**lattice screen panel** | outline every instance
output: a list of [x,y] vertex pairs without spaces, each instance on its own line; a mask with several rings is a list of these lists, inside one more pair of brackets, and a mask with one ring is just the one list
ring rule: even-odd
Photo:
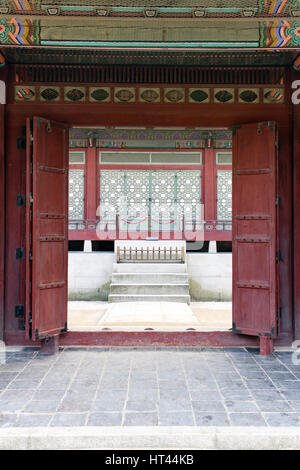
[[125,189],[124,172],[119,170],[102,170],[100,177],[100,200],[102,204],[114,206],[118,214],[121,207],[123,197],[125,193]]
[[151,219],[151,224],[160,230],[169,229],[168,225],[170,221],[176,219],[177,224],[184,213],[189,220],[196,219],[199,215],[199,206],[201,202],[201,170],[101,170],[100,185],[100,200],[102,205],[108,205],[113,206],[119,215],[122,210],[122,203],[127,202],[127,215],[128,219],[141,218],[150,215]]
[[181,213],[185,213],[186,216],[190,216],[195,219],[196,215],[197,205],[201,204],[201,171],[189,170],[182,170],[177,173],[178,184],[177,185],[177,195],[178,201],[181,211]]
[[217,216],[218,220],[231,220],[232,218],[232,170],[218,170],[217,173]]
[[129,217],[135,217],[139,215],[147,216],[148,212],[149,202],[149,172],[145,170],[129,170],[124,172],[125,184],[125,193],[127,196],[128,209],[128,213]]
[[69,169],[69,220],[80,220],[84,219],[84,169]]

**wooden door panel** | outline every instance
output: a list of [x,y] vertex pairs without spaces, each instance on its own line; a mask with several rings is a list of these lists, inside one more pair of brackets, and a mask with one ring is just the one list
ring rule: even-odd
[[246,242],[240,243],[239,250],[239,254],[237,262],[238,263],[237,268],[238,279],[242,280],[246,282],[250,282],[253,280],[260,282],[269,283],[270,281],[270,264],[269,243],[261,243]]
[[246,236],[247,234],[251,234],[253,238],[256,237],[258,238],[262,236],[270,231],[270,222],[268,218],[256,218],[253,220],[250,219],[246,220],[240,220],[236,228],[237,230],[236,237],[242,236]]
[[[252,287],[253,284],[243,288],[241,283],[238,288],[237,297],[237,301],[240,307],[239,314],[238,324],[236,332],[240,332],[244,334],[255,335],[255,336],[260,332],[269,332],[270,300],[269,289],[258,288]],[[239,331],[239,325],[242,331]]]
[[233,330],[237,333],[269,337],[275,337],[279,334],[278,311],[278,271],[277,258],[278,240],[277,233],[278,219],[276,203],[277,195],[277,133],[275,123],[268,122],[246,125],[234,130],[233,147]]
[[67,290],[68,286],[67,277],[68,268],[67,264],[68,248],[68,128],[62,124],[36,117],[26,126],[31,137],[27,139],[27,146],[31,145],[27,150],[27,226],[26,230],[27,234],[27,289],[31,290],[27,294],[26,311],[30,326],[27,329],[27,336],[35,340],[43,339],[60,333],[66,330],[67,318]]
[[50,288],[41,284],[39,287],[38,318],[35,318],[34,325],[34,334],[33,339],[38,340],[58,334],[65,330],[67,318],[64,314],[66,308],[65,295],[65,282],[63,285]]
[[[239,196],[236,202],[236,209],[238,213],[248,214],[251,215],[251,211],[255,211],[255,216],[260,215],[269,214],[272,205],[274,201],[271,202],[270,198],[262,198],[269,184],[270,178],[270,173],[258,173],[254,172],[251,174],[239,174],[236,183],[236,190]],[[250,171],[249,169],[244,171]]]

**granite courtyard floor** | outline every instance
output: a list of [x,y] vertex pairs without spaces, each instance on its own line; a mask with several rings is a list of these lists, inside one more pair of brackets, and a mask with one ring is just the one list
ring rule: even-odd
[[267,357],[260,356],[258,349],[244,348],[142,348],[64,347],[55,355],[44,355],[36,348],[7,348],[0,351],[0,428],[25,427],[56,427],[151,426],[157,427],[170,426],[207,427],[211,426],[234,427],[238,426],[273,427],[300,426],[300,365],[293,359],[291,351],[278,351]]

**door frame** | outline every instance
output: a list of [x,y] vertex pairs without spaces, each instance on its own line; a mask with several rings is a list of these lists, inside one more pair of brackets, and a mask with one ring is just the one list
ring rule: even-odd
[[[215,346],[215,336],[211,335],[207,332],[196,332],[192,335],[186,336],[184,331],[162,335],[161,332],[153,332],[149,335],[143,332],[125,332],[120,331],[116,332],[103,332],[104,335],[103,340],[105,345],[124,345],[124,341],[130,345],[135,346],[137,341],[141,341],[145,344],[161,343],[166,344],[172,345],[176,344],[179,337],[181,345],[199,345],[199,340],[210,345],[211,340]],[[273,349],[273,338],[260,337],[256,336],[238,335],[233,331],[223,332],[216,330],[215,335],[222,333],[219,337],[222,346],[231,345],[240,345],[247,346],[251,345],[260,346],[261,354],[268,355]],[[61,344],[90,344],[90,341],[95,341],[97,345],[100,332],[95,332],[93,336],[88,332],[77,332],[73,331],[70,343],[70,332],[68,340],[62,338]],[[161,165],[128,165],[124,164],[116,165],[100,165],[98,162],[97,181],[100,182],[100,169],[123,169],[144,170],[167,169],[167,165],[161,168]],[[233,173],[234,169],[234,158],[231,165],[225,166],[215,164],[215,177],[219,166],[220,169],[230,169]],[[279,271],[275,265],[276,278],[278,282]],[[203,158],[201,168],[202,172],[205,165],[205,158]],[[203,198],[204,190],[203,185],[201,185],[201,198]],[[216,158],[217,150],[213,150],[213,158]],[[183,165],[177,165],[171,169],[177,169]],[[196,166],[189,166],[188,169],[196,169]],[[278,228],[276,225],[276,237],[278,237]],[[277,149],[275,146],[274,150],[277,155]],[[225,152],[233,152],[233,148],[229,151]],[[232,221],[234,216],[232,212]],[[276,169],[278,163],[276,161]],[[231,281],[234,282],[234,277]],[[98,156],[100,149],[97,153]]]
[[5,105],[0,103],[0,344],[4,339],[4,330],[5,326],[4,317],[4,296],[5,292],[4,288],[5,280],[5,270],[4,272],[5,263],[4,258],[5,260]]
[[[283,221],[281,225],[281,237],[283,261],[280,266],[284,287],[282,293],[284,309],[283,313],[285,329],[275,344],[282,345],[289,345],[293,339],[290,324],[292,320],[291,295],[291,287],[290,279],[292,268],[290,256],[290,235],[289,231],[291,211],[290,206],[291,200],[289,192],[284,190],[284,184],[291,179],[291,142],[287,129],[291,124],[289,106],[283,105],[231,105],[200,105],[204,115],[199,117],[199,105],[182,105],[182,113],[174,113],[174,105],[164,105],[164,113],[153,112],[153,105],[138,108],[138,114],[134,105],[114,104],[113,108],[108,104],[95,105],[85,104],[86,113],[82,113],[82,105],[39,105],[33,104],[8,104],[8,125],[10,129],[8,148],[16,161],[20,161],[20,153],[16,153],[15,146],[15,140],[21,133],[21,129],[24,124],[25,118],[39,114],[54,120],[67,123],[70,127],[92,125],[128,126],[128,122],[132,126],[139,124],[141,111],[147,125],[164,127],[183,124],[187,127],[195,127],[196,122],[198,126],[207,127],[232,127],[239,124],[246,124],[252,122],[274,120],[279,121],[279,134],[281,134],[280,165],[283,174],[281,179],[282,201],[282,206],[284,213]],[[96,336],[93,332],[84,333],[69,332],[61,337],[61,344],[133,345],[140,344],[141,338],[144,344],[192,345],[198,346],[213,345],[219,346],[234,345],[259,345],[258,338],[238,337],[230,332],[213,332],[209,333],[195,332],[183,332],[179,334],[157,334],[160,332],[143,332],[133,335],[129,332],[98,332]],[[16,322],[8,313],[18,301],[10,288],[6,302],[6,316],[9,324],[5,334],[7,344],[27,344],[16,326]],[[11,251],[6,254],[9,267],[7,274],[7,280],[12,274],[12,265],[13,257]],[[11,209],[15,203],[14,191],[6,198]],[[13,180],[12,167],[9,171],[8,180]],[[9,220],[8,234],[13,221]],[[18,230],[23,230],[17,219]],[[22,303],[22,293],[20,289],[20,299]],[[7,243],[12,245],[13,239]]]

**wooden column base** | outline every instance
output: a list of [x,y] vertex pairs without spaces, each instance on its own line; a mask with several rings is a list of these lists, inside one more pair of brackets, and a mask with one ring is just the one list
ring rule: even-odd
[[264,337],[261,336],[260,339],[260,355],[266,356],[272,354],[272,353],[274,350],[274,345],[273,340],[272,338]]
[[51,337],[48,341],[44,340],[41,345],[40,352],[42,354],[48,354],[50,355],[58,353],[59,349],[59,335],[58,335]]

